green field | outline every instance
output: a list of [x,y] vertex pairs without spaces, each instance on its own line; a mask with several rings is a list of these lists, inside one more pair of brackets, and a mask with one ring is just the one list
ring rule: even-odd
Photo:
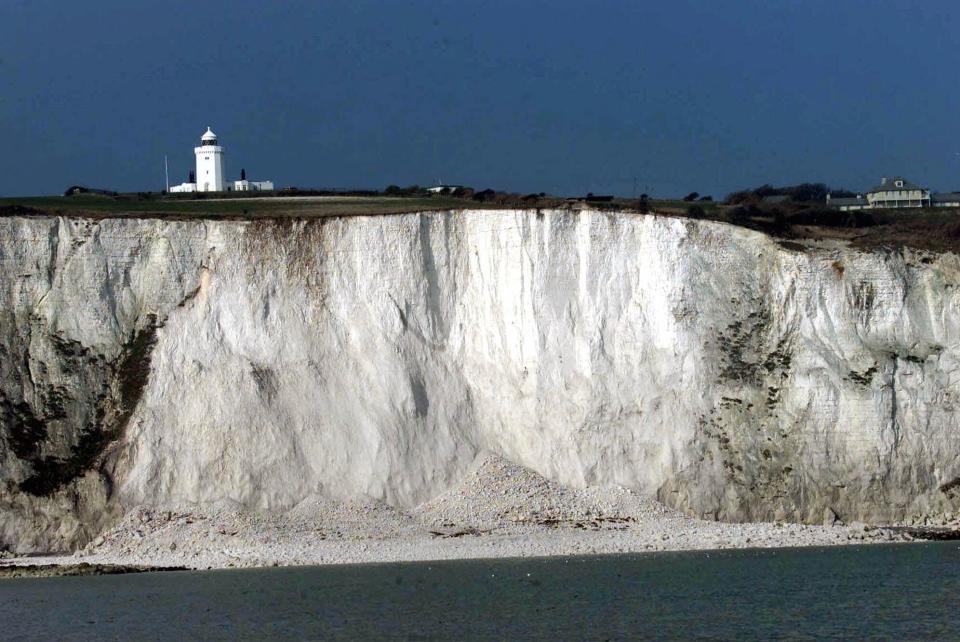
[[481,203],[447,197],[323,196],[231,198],[221,199],[216,198],[198,199],[126,196],[107,196],[83,194],[71,196],[0,198],[0,215],[47,214],[77,216],[134,216],[168,215],[193,218],[212,217],[241,218],[367,215],[387,214],[427,210],[439,210],[491,206]]
[[[219,217],[226,218],[301,217],[391,214],[418,211],[464,209],[543,208],[570,206],[566,199],[557,197],[526,199],[511,195],[483,201],[449,196],[417,196],[343,195],[321,196],[249,196],[231,195],[227,197],[167,196],[156,194],[123,194],[115,196],[81,194],[69,196],[52,196],[0,198],[0,215],[59,215],[104,217],[127,216],[139,217],[157,215],[191,218]],[[662,213],[684,213],[691,204],[678,201],[650,200],[650,207]],[[591,204],[598,209],[617,210],[633,210],[637,205],[637,200],[617,199],[609,202]],[[696,203],[709,213],[718,208],[716,203]]]

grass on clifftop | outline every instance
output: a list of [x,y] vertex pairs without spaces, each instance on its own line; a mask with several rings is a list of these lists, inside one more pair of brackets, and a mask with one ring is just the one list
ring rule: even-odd
[[[499,194],[489,199],[479,200],[467,197],[414,195],[400,196],[374,195],[307,195],[295,196],[273,195],[261,196],[235,193],[228,195],[196,195],[122,194],[114,196],[87,193],[68,196],[51,196],[0,198],[0,216],[23,215],[51,215],[109,217],[140,217],[158,215],[192,218],[218,217],[229,218],[310,217],[393,214],[419,211],[469,209],[551,208],[569,206],[567,199],[555,197],[537,197]],[[650,207],[662,213],[686,212],[686,204],[676,201],[650,200]],[[617,199],[593,204],[597,208],[613,210],[631,210],[638,201]],[[700,203],[707,212],[713,212],[718,205],[712,203]]]
[[140,197],[133,195],[110,196],[82,194],[71,196],[28,197],[0,199],[0,215],[27,215],[36,214],[101,217],[167,215],[188,218],[219,217],[233,218],[294,217],[390,214],[413,211],[464,208],[465,200],[446,197],[330,196],[276,197],[186,198]]

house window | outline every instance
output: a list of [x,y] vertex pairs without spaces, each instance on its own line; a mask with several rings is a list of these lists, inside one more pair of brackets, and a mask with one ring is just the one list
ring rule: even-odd
[[895,186],[898,187],[903,187],[903,182],[902,180],[898,180],[895,182]]

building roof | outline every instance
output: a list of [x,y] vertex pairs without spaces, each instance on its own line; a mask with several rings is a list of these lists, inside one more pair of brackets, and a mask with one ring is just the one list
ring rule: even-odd
[[948,193],[936,193],[931,195],[931,202],[960,202],[960,193],[956,192],[952,192]]
[[843,197],[837,198],[831,197],[828,202],[829,205],[834,206],[860,205],[867,206],[867,200],[857,197]]
[[206,132],[202,135],[201,140],[216,140],[217,136],[213,133],[209,125]]
[[[921,190],[926,189],[898,176],[886,180],[879,185],[869,190],[868,193],[876,193],[905,190]],[[902,181],[902,186],[896,186],[896,181]]]

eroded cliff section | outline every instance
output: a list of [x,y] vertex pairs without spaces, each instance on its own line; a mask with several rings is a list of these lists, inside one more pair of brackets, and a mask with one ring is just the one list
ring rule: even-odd
[[0,546],[19,552],[66,550],[85,543],[132,505],[195,505],[281,512],[316,494],[338,499],[366,496],[408,509],[454,486],[480,451],[490,450],[565,485],[618,484],[642,491],[693,515],[724,520],[823,521],[824,514],[873,523],[954,516],[960,507],[960,307],[960,261],[956,255],[786,246],[760,233],[714,222],[592,211],[436,211],[389,216],[245,221],[12,217],[0,221]]

